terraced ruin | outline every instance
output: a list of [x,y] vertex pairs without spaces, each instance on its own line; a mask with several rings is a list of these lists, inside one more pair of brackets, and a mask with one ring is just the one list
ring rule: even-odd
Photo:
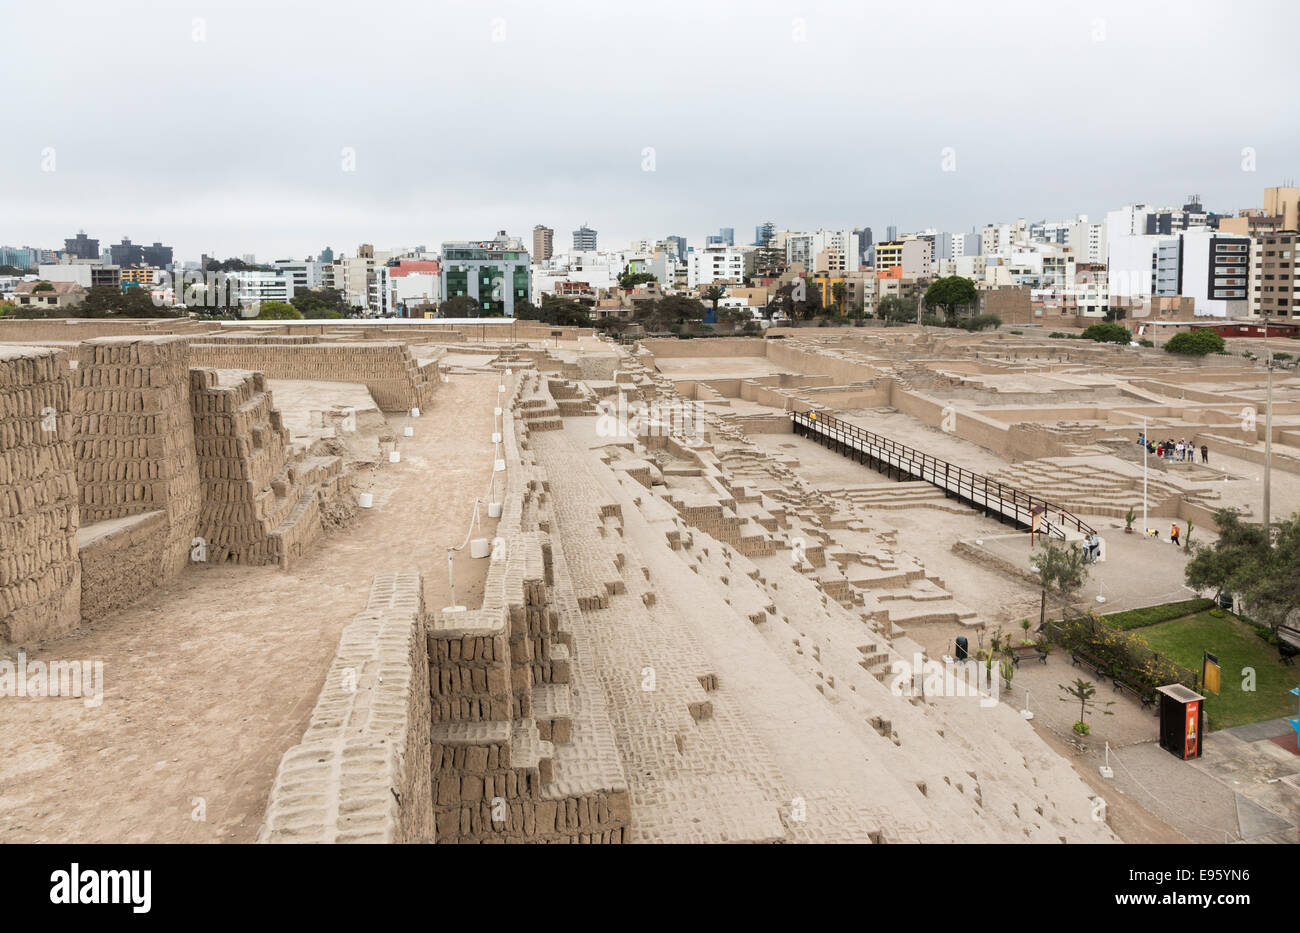
[[[107,677],[102,705],[5,704],[0,839],[287,842],[1112,842],[1148,831],[1097,817],[1097,790],[1058,737],[1021,715],[1021,700],[988,683],[954,696],[926,676],[966,636],[973,645],[1038,610],[1025,535],[932,483],[887,473],[794,434],[792,413],[826,413],[1076,513],[1106,539],[1102,568],[1117,604],[1150,604],[1178,555],[1122,534],[1124,513],[1142,504],[1141,428],[1209,447],[1209,464],[1148,463],[1147,512],[1211,532],[1216,507],[1257,509],[1263,418],[1240,418],[1258,403],[1261,372],[1242,362],[1171,363],[1155,350],[1077,346],[1005,335],[951,337],[899,327],[619,345],[585,331],[505,323],[456,330],[431,321],[295,325],[109,324],[19,321],[1,327],[0,650],[32,657],[101,659]],[[1300,380],[1284,373],[1274,380],[1274,504],[1284,512],[1300,501]],[[194,798],[204,799],[208,819],[190,819]],[[13,737],[42,735],[37,751]]]

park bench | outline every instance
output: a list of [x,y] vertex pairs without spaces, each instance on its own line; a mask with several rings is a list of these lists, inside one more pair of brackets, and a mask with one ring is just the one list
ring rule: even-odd
[[1072,666],[1077,666],[1081,665],[1093,671],[1096,677],[1102,677],[1107,676],[1106,666],[1100,661],[1086,652],[1077,649],[1071,651],[1072,662]]
[[1135,698],[1140,699],[1143,709],[1153,706],[1155,701],[1155,692],[1150,690],[1139,687],[1119,677],[1113,677],[1113,690],[1132,694]]
[[1023,660],[1036,658],[1046,665],[1048,656],[1048,652],[1043,650],[1037,645],[1032,644],[1030,645],[1024,645],[1014,646],[1010,649],[1013,666],[1018,668],[1019,663]]

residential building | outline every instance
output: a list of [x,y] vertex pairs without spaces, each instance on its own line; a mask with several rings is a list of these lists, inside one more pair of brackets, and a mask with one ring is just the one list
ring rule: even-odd
[[573,231],[573,249],[576,251],[593,251],[597,250],[597,231],[588,227],[584,224],[577,230]]
[[40,278],[52,282],[74,282],[87,289],[98,286],[121,287],[122,281],[121,267],[107,264],[97,260],[77,260],[77,261],[43,264],[38,267]]
[[113,245],[107,248],[107,261],[111,264],[123,267],[143,265],[145,261],[143,247],[132,243],[129,239],[124,237],[121,243]]
[[29,271],[37,267],[40,263],[40,251],[29,247],[14,247],[2,246],[0,250],[0,266],[11,266],[25,271]]
[[76,282],[20,282],[15,289],[15,301],[19,307],[39,308],[43,310],[58,310],[70,308],[81,304],[86,298],[86,289]]
[[[440,301],[444,302],[453,297],[464,295],[475,298],[486,315],[513,316],[516,299],[532,304],[532,289],[529,254],[519,239],[499,230],[495,238],[485,241],[455,241],[442,243]],[[595,231],[590,231],[593,244]]]
[[88,238],[84,231],[79,231],[76,237],[65,239],[65,251],[70,259],[99,260],[99,240]]
[[1296,270],[1297,251],[1300,247],[1300,233],[1293,230],[1254,238],[1251,261],[1251,317],[1263,316],[1300,319],[1300,278]]
[[226,273],[227,280],[233,280],[236,295],[240,304],[246,306],[255,306],[263,302],[274,301],[288,303],[294,295],[294,284],[291,276],[283,272],[273,271],[243,270]]
[[321,264],[317,261],[311,260],[296,261],[291,259],[277,260],[272,263],[273,267],[289,276],[292,280],[296,290],[320,288],[323,284],[323,276]]
[[128,285],[138,285],[151,286],[156,283],[158,271],[147,266],[145,267],[136,267],[124,268],[120,270],[121,282],[124,287]]
[[691,288],[726,282],[742,283],[744,278],[745,252],[733,247],[716,245],[708,247],[701,251],[693,251],[689,254],[687,286]]
[[173,248],[164,245],[156,241],[150,246],[142,247],[142,256],[144,264],[156,269],[166,269],[173,263]]
[[534,227],[532,242],[532,258],[534,262],[540,262],[550,259],[554,254],[554,229],[539,224]]

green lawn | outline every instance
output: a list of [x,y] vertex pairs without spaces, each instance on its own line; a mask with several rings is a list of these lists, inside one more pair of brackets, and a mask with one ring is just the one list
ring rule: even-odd
[[[1288,691],[1300,684],[1300,667],[1282,665],[1276,648],[1264,642],[1250,626],[1228,612],[1217,618],[1206,611],[1188,616],[1132,630],[1155,650],[1166,655],[1181,665],[1199,673],[1204,649],[1218,656],[1222,670],[1220,695],[1207,694],[1206,706],[1210,731],[1297,714],[1297,700]],[[1243,690],[1243,668],[1253,667],[1255,671],[1254,692]]]

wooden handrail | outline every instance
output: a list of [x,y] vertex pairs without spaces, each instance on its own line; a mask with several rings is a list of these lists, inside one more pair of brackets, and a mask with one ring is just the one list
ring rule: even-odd
[[[818,431],[843,444],[846,438],[863,442],[884,452],[899,461],[895,464],[886,458],[886,463],[947,491],[953,491],[949,485],[955,471],[956,493],[959,497],[965,495],[974,504],[976,500],[976,484],[981,483],[985,509],[993,507],[989,489],[991,481],[996,487],[998,512],[1030,526],[1035,504],[1044,508],[1042,527],[1049,533],[1065,537],[1064,526],[1072,524],[1081,534],[1090,535],[1096,531],[1072,513],[1054,503],[951,463],[822,412],[803,412],[791,411],[792,422],[812,428],[815,424],[834,434]],[[941,463],[944,469],[943,481],[938,478],[938,468]],[[1052,512],[1060,517],[1059,523],[1051,521]],[[930,478],[925,477],[927,464],[930,469]],[[963,484],[969,487],[969,494],[963,492]]]

